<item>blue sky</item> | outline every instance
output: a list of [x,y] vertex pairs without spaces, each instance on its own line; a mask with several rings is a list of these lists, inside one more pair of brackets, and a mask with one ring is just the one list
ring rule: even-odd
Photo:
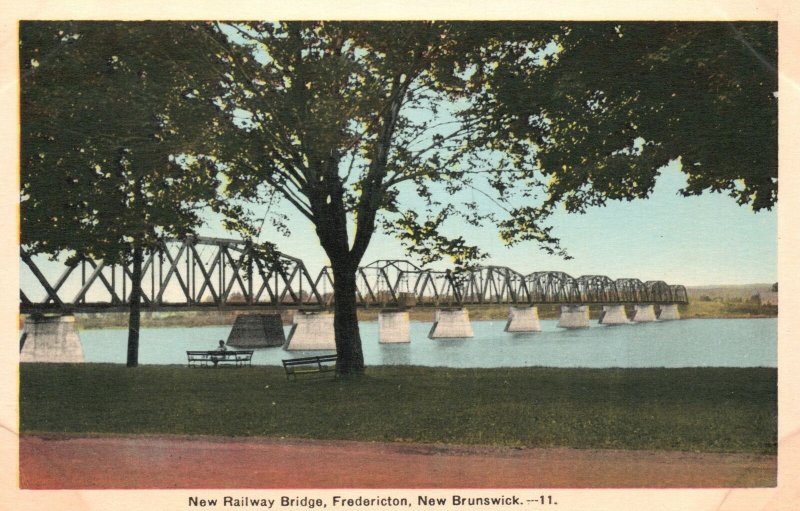
[[[449,225],[450,234],[463,233],[468,242],[478,244],[491,256],[485,263],[511,267],[522,273],[546,270],[564,271],[576,277],[585,274],[602,274],[614,278],[629,277],[688,285],[770,283],[777,280],[777,210],[755,213],[748,206],[739,206],[729,196],[709,193],[696,197],[682,197],[677,192],[686,182],[676,163],[663,169],[653,194],[649,199],[626,202],[612,202],[604,207],[592,208],[583,216],[558,212],[551,219],[554,231],[573,259],[568,261],[541,251],[533,241],[505,248],[493,227],[474,228],[463,224]],[[286,238],[271,230],[267,221],[260,240],[276,242],[281,251],[303,259],[312,274],[328,262],[310,223],[298,214],[294,214],[290,205],[284,203],[281,210],[291,216],[291,237]],[[377,232],[362,262],[366,264],[376,259],[407,258],[399,241]],[[230,237],[219,225],[210,224],[202,234]]]

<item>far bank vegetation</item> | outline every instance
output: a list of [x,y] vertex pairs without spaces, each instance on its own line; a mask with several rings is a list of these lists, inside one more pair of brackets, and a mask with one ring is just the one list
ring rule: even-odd
[[[778,305],[762,302],[761,295],[772,291],[774,284],[753,284],[755,285],[687,287],[689,303],[678,308],[683,319],[702,318],[754,318],[777,317]],[[142,312],[142,324],[146,327],[231,326],[239,314],[279,312],[285,325],[290,325],[296,308],[288,304],[279,310],[271,309],[248,309],[239,305],[245,302],[232,295],[228,308],[212,308],[202,311],[187,311],[175,310],[163,312]],[[106,328],[126,328],[128,314],[115,312],[75,315],[79,329]],[[509,306],[503,305],[468,307],[471,320],[506,320]],[[417,307],[409,310],[411,321],[432,322],[433,307]],[[558,305],[538,305],[540,319],[556,319],[558,315]],[[364,321],[376,321],[381,307],[359,309],[359,320]],[[591,316],[597,319],[600,308],[591,306]]]

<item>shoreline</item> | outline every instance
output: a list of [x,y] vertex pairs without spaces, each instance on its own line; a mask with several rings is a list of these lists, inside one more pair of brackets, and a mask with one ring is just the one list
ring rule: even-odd
[[[142,311],[141,326],[145,328],[159,328],[203,326],[231,326],[238,315],[257,314],[280,314],[284,325],[290,327],[296,308],[276,309],[250,309],[232,307],[228,308],[204,311],[168,311],[162,312]],[[777,318],[777,306],[768,305],[764,306],[726,302],[701,302],[693,301],[686,305],[679,305],[680,319],[754,319]],[[108,312],[104,313],[76,313],[76,327],[80,330],[119,328],[126,328],[128,324],[128,312]],[[469,312],[470,319],[474,321],[506,321],[508,317],[509,305],[487,305],[489,306],[465,307]],[[409,320],[419,322],[433,322],[434,307],[420,307],[409,310]],[[558,305],[538,305],[539,319],[546,320],[558,319]],[[380,307],[358,310],[359,321],[366,322],[377,321]],[[599,318],[600,306],[590,306],[590,318],[595,321]],[[20,315],[20,329],[24,325],[24,316]]]

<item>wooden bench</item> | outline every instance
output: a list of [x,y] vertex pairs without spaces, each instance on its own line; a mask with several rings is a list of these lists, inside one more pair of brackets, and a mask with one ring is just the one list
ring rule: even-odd
[[227,350],[225,351],[212,350],[208,351],[187,351],[188,367],[215,367],[224,365],[238,367],[250,366],[254,350]]
[[288,381],[290,375],[296,379],[296,375],[300,373],[310,373],[334,371],[336,367],[337,354],[329,355],[307,357],[288,359],[282,360]]

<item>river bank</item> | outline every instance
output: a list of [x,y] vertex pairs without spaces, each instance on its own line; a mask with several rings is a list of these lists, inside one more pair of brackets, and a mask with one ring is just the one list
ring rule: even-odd
[[[272,308],[252,309],[230,307],[222,309],[213,309],[198,311],[185,311],[177,310],[153,312],[148,311],[142,312],[141,325],[147,328],[207,326],[225,326],[232,325],[238,315],[258,313],[281,313],[283,325],[290,325],[297,308],[288,308],[277,310]],[[693,301],[678,308],[682,319],[740,319],[777,317],[777,306],[723,301]],[[127,327],[129,315],[125,312],[106,312],[102,313],[79,313],[75,315],[77,329],[120,328]],[[503,321],[508,318],[509,305],[467,306],[471,320],[477,321]],[[433,317],[434,309],[430,307],[419,307],[408,310],[411,321],[431,322]],[[559,307],[555,305],[538,305],[538,310],[540,319],[558,319]],[[377,321],[380,307],[358,310],[359,321]],[[596,321],[599,317],[601,306],[590,306],[590,316]],[[24,317],[20,317],[21,328]]]

